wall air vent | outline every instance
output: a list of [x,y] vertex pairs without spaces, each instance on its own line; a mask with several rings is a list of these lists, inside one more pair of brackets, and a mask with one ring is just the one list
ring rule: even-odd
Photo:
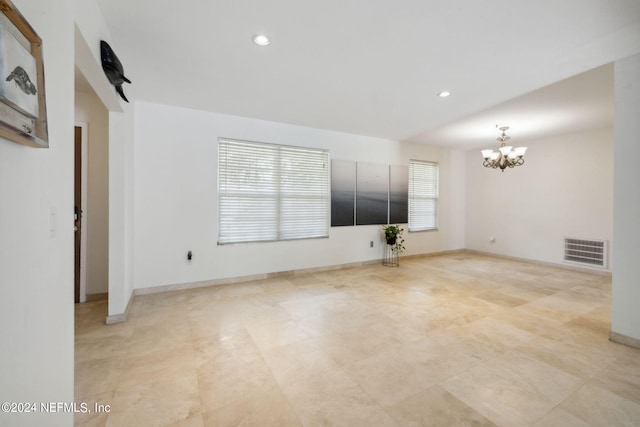
[[608,241],[602,240],[593,240],[574,238],[564,238],[564,261],[568,263],[577,264],[590,267],[607,268],[608,250]]

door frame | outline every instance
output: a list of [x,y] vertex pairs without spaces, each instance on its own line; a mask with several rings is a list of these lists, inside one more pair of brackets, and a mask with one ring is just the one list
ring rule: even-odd
[[81,211],[82,218],[81,225],[80,252],[80,303],[86,302],[87,270],[87,245],[88,223],[87,197],[88,193],[88,123],[84,122],[75,122],[75,127],[79,127],[81,130]]

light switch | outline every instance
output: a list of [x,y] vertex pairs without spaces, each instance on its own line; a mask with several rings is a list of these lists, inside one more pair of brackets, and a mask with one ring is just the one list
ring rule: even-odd
[[55,238],[57,233],[57,210],[55,206],[50,206],[49,209],[49,238]]

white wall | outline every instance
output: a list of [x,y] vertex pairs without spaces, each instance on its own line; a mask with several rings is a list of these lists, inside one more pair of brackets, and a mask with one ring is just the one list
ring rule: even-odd
[[76,92],[75,101],[75,121],[87,123],[88,140],[87,155],[88,159],[87,172],[87,210],[84,214],[83,225],[83,233],[87,234],[86,262],[87,270],[87,284],[86,291],[87,295],[108,293],[108,219],[108,170],[109,146],[108,111],[94,93],[86,93]]
[[[612,129],[603,129],[528,141],[517,141],[517,134],[513,135],[515,145],[529,146],[525,159],[525,165],[503,171],[483,168],[480,151],[467,152],[466,233],[466,248],[476,250],[552,263],[563,264],[563,238],[570,237],[611,240],[613,223],[613,140]],[[495,238],[495,243],[489,243],[490,236]]]
[[[464,153],[367,137],[147,103],[136,103],[135,160],[135,201],[134,280],[136,288],[141,288],[343,264],[378,259],[382,257],[381,226],[333,227],[329,238],[286,242],[242,244],[217,246],[217,137],[225,137],[291,145],[309,146],[330,149],[331,158],[381,164],[407,164],[410,158],[440,162],[441,189],[440,214],[440,231],[406,234],[407,255],[463,248],[464,239]],[[193,251],[193,262],[188,266],[186,256],[188,250]],[[375,248],[368,247],[371,240],[375,240]]]
[[[75,62],[78,67],[109,112],[109,270],[108,274],[109,286],[108,322],[115,322],[125,319],[121,315],[125,312],[133,291],[133,155],[133,127],[134,115],[132,106],[119,99],[113,87],[106,78],[100,64],[99,41],[106,40],[117,51],[119,47],[113,44],[109,29],[95,0],[74,0],[75,24]],[[135,100],[135,85],[129,85],[127,89],[128,99]],[[137,76],[128,75],[133,82]]]
[[[0,138],[0,331],[2,338],[0,350],[0,402],[73,402],[74,355],[73,206],[73,81],[74,77],[73,26],[73,12],[71,0],[12,0],[43,40],[49,144],[49,149],[33,149]],[[0,412],[0,426],[56,426],[73,424],[73,415],[69,413],[47,414],[40,413],[16,414]],[[56,209],[55,236],[50,236],[50,208]]]
[[125,313],[133,293],[133,248],[134,210],[133,189],[134,145],[134,116],[133,107],[129,105],[124,105],[124,112],[109,112],[109,289],[107,322],[111,323],[125,320],[123,313]]
[[612,332],[636,340],[632,345],[640,346],[640,310],[638,306],[640,302],[640,264],[639,260],[640,248],[640,169],[637,164],[640,157],[640,145],[637,140],[640,133],[640,53],[632,57],[617,61],[615,65],[615,149],[614,236],[614,248],[616,256],[614,268],[612,292]]

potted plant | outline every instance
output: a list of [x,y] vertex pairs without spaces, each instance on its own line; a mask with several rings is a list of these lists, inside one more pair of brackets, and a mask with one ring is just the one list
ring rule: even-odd
[[405,248],[403,244],[404,240],[402,234],[404,230],[400,227],[396,225],[387,225],[382,227],[383,229],[387,245],[391,246],[391,251],[395,254],[399,255],[403,252]]

